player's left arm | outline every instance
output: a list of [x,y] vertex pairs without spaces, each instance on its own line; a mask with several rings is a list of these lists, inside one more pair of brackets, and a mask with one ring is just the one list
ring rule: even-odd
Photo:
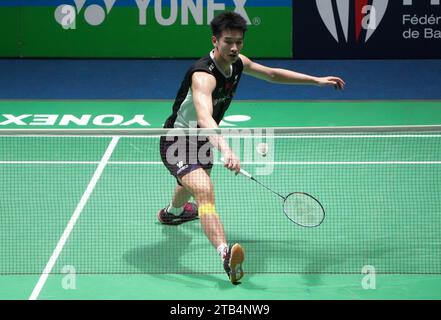
[[252,61],[244,55],[239,55],[244,65],[244,73],[249,75],[269,82],[287,84],[307,85],[326,86],[334,86],[335,89],[343,89],[346,83],[341,78],[333,76],[321,77],[317,77],[300,73],[285,69],[268,67]]

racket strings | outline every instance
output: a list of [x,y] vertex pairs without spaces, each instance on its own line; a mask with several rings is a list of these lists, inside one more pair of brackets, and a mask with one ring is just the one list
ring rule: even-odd
[[288,218],[294,222],[300,225],[309,227],[318,226],[323,221],[324,217],[324,212],[322,207],[319,202],[312,197],[306,194],[302,193],[292,193],[286,197],[286,199],[284,202],[284,211]]

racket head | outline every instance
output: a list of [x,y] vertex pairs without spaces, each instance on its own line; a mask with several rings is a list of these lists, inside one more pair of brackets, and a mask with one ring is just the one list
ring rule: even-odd
[[324,220],[325,216],[325,212],[323,207],[321,203],[314,197],[306,193],[302,192],[294,192],[289,194],[285,199],[283,205],[283,210],[285,214],[290,220],[298,225],[305,227],[316,227],[320,225]]

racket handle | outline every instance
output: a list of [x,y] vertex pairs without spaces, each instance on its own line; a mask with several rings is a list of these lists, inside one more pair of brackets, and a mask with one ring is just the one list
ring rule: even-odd
[[[244,169],[240,169],[240,172],[236,173],[236,175],[240,174],[245,176],[246,177],[250,179],[253,179],[252,175],[245,170]],[[221,159],[221,162],[225,163],[223,162],[225,162],[223,157],[221,157],[220,161]]]
[[244,169],[240,169],[239,173],[238,173],[235,175],[239,174],[243,175],[248,178],[251,179],[253,179],[252,175],[245,170]]

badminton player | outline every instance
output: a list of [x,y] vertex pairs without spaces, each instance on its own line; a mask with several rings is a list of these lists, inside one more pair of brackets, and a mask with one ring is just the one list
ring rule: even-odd
[[[331,86],[341,90],[345,84],[343,80],[337,77],[315,77],[288,70],[268,67],[252,61],[240,53],[244,44],[244,38],[247,27],[246,20],[236,12],[222,12],[211,21],[213,51],[193,64],[187,71],[176,97],[171,114],[164,124],[164,128],[190,128],[196,124],[200,128],[217,128],[232,100],[243,72],[251,76],[274,83]],[[161,136],[160,143],[160,150],[162,161],[171,174],[176,178],[177,184],[169,204],[158,212],[157,217],[162,224],[175,225],[199,218],[205,234],[220,256],[224,269],[232,283],[239,281],[244,275],[242,266],[245,256],[243,247],[237,243],[228,243],[220,217],[215,205],[214,188],[210,175],[213,163],[210,149],[207,154],[209,161],[190,161],[190,141],[189,137],[169,139]],[[222,155],[226,168],[236,172],[240,172],[240,160],[221,136],[211,136],[207,138],[211,146],[219,150]],[[196,151],[196,155],[206,142],[198,141]],[[176,157],[177,147],[187,152],[179,152]],[[189,201],[193,196],[195,203]],[[171,151],[175,156],[170,158]]]

